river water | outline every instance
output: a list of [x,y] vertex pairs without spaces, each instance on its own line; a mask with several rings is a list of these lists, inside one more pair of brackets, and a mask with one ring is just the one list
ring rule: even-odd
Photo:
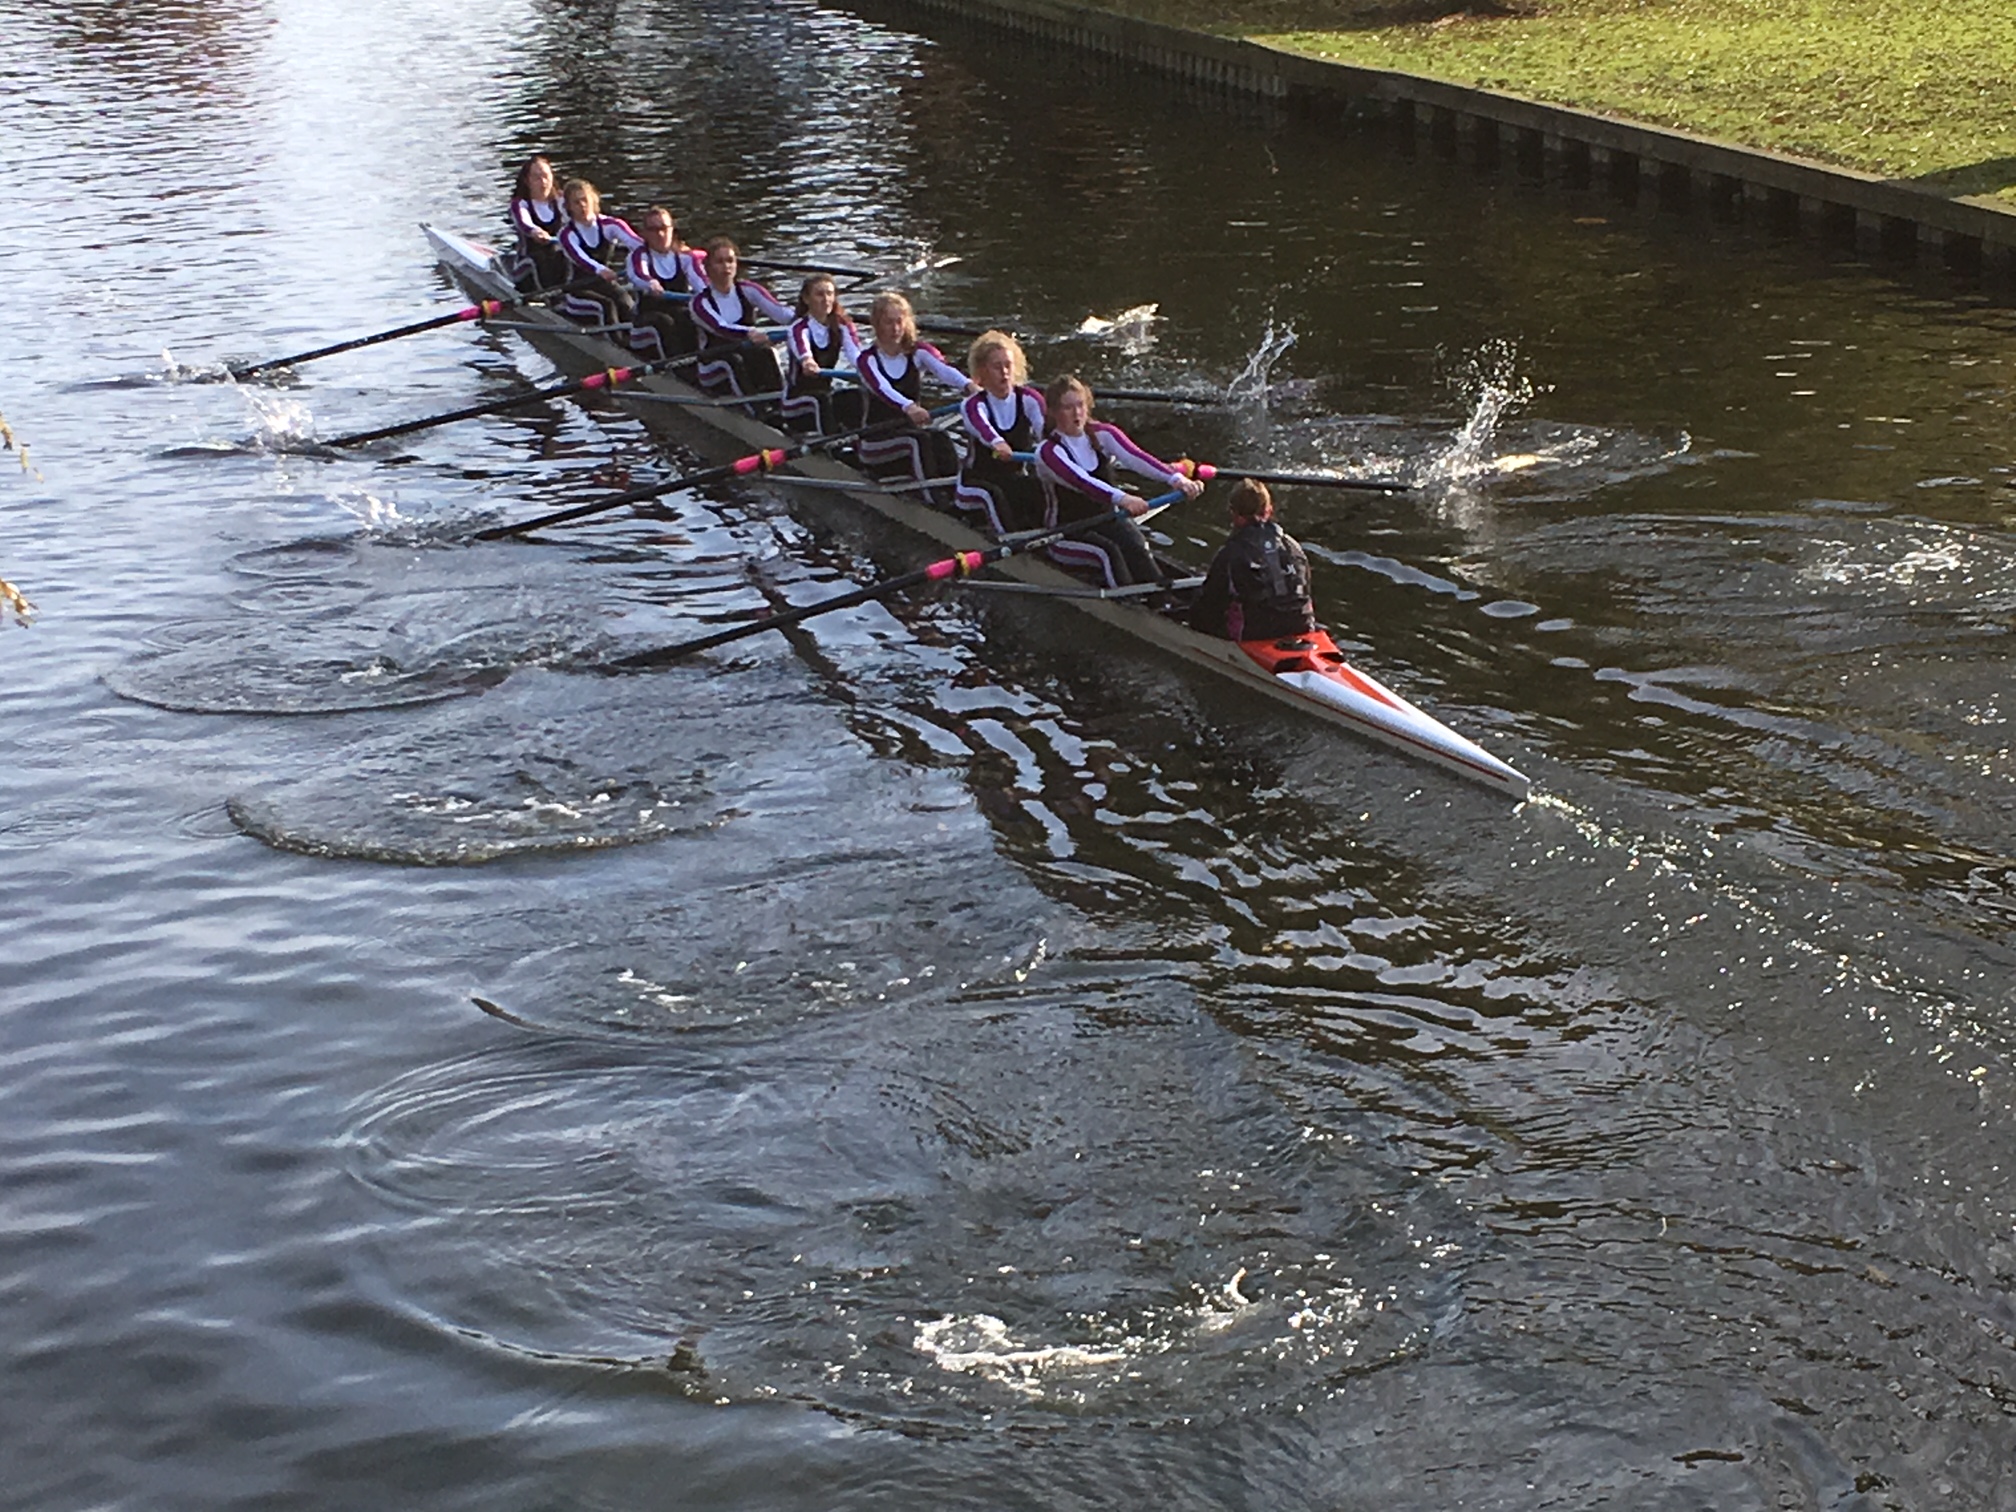
[[[0,779],[0,1505],[23,1508],[430,1507],[2016,1507],[2016,1239],[2010,619],[2016,608],[2009,309],[1750,233],[1635,210],[989,36],[801,2],[450,7],[435,0],[47,2],[13,9],[0,65],[0,140],[24,198],[0,238],[0,457],[0,572],[36,600],[38,623],[0,629],[9,758]],[[904,269],[927,312],[1028,333],[1039,374],[1241,395],[1228,409],[1113,409],[1150,446],[1250,465],[1344,467],[1419,481],[1408,496],[1283,491],[1327,613],[1361,662],[1536,777],[1519,808],[1035,612],[994,616],[964,598],[861,610],[647,677],[594,676],[609,653],[877,571],[864,546],[760,487],[675,495],[664,510],[544,545],[469,546],[466,529],[680,468],[630,416],[552,405],[330,458],[291,444],[477,400],[552,371],[512,334],[456,327],[235,387],[215,370],[452,308],[415,223],[494,231],[511,168],[531,150],[757,251]],[[1200,556],[1221,526],[1210,498],[1169,530]]]

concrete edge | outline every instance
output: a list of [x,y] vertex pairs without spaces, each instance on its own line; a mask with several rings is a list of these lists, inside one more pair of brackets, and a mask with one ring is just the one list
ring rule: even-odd
[[1493,157],[1508,134],[1515,152],[1581,155],[1584,171],[1618,181],[1637,178],[1648,165],[1664,197],[1694,192],[1719,203],[1760,202],[1787,224],[1902,253],[1923,245],[1956,263],[1999,264],[2016,273],[2016,211],[1978,198],[1946,196],[1914,185],[1683,132],[1391,70],[1322,59],[1243,39],[1218,37],[1063,0],[900,0],[900,5],[1007,29],[1127,60],[1201,84],[1291,105],[1303,104],[1404,119],[1411,115],[1416,128]]

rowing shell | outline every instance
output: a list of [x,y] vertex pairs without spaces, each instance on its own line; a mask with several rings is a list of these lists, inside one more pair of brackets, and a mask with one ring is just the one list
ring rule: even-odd
[[[1207,668],[1274,700],[1519,799],[1527,797],[1529,778],[1350,665],[1325,631],[1283,642],[1237,642],[1205,635],[1136,603],[1117,598],[1085,596],[1082,583],[1040,558],[1024,557],[1000,563],[1002,571],[1035,589],[1054,591],[1062,602],[1193,666]],[[629,402],[643,422],[711,461],[721,461],[788,444],[794,439],[664,373],[642,378]],[[915,535],[956,552],[982,549],[990,542],[957,517],[908,496],[881,491],[866,476],[828,456],[814,454],[793,460],[792,471],[767,474],[770,481],[787,486],[796,481],[839,492],[861,507]],[[509,324],[565,372],[578,376],[634,362],[632,354],[542,306],[523,306]],[[422,227],[445,272],[476,298],[507,298],[517,292],[497,250],[489,245],[429,226]]]

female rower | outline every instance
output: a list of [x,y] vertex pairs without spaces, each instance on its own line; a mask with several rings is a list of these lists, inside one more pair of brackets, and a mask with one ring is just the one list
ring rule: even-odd
[[1228,504],[1233,532],[1215,556],[1190,611],[1190,624],[1202,633],[1238,640],[1271,640],[1303,635],[1316,629],[1307,558],[1299,544],[1275,523],[1272,497],[1264,483],[1247,478],[1234,485]]
[[905,296],[887,292],[877,295],[871,307],[872,343],[862,351],[855,368],[868,395],[867,423],[908,421],[907,427],[863,440],[857,452],[863,467],[878,478],[911,481],[925,488],[928,498],[932,487],[955,490],[961,451],[951,435],[929,428],[930,412],[919,402],[924,375],[963,393],[978,387],[945,360],[936,348],[919,340],[914,313]]
[[678,239],[676,221],[670,209],[654,204],[640,218],[643,245],[631,252],[627,264],[628,281],[635,294],[632,344],[646,350],[655,342],[660,357],[682,356],[698,351],[699,341],[687,305],[705,280],[702,255]]
[[1193,500],[1204,486],[1139,447],[1119,427],[1092,419],[1093,395],[1089,387],[1074,375],[1052,384],[1046,397],[1050,430],[1035,454],[1037,471],[1049,494],[1046,527],[1107,516],[1102,523],[1048,548],[1059,562],[1086,570],[1108,588],[1157,581],[1161,575],[1134,519],[1148,511],[1146,500],[1111,483],[1109,473],[1116,467],[1153,479]]
[[991,329],[977,337],[969,350],[969,371],[980,388],[962,402],[961,413],[973,450],[956,493],[961,509],[982,510],[996,536],[1041,525],[1047,502],[1042,484],[1014,454],[1032,452],[1046,431],[1046,410],[1042,394],[1027,382],[1026,355],[1013,336]]
[[556,243],[565,219],[565,208],[549,158],[535,154],[521,168],[514,183],[509,214],[519,239],[515,282],[525,292],[566,282],[569,276],[567,261]]
[[705,358],[695,371],[702,388],[742,397],[758,395],[775,398],[780,388],[777,365],[768,331],[756,322],[762,317],[782,326],[793,320],[793,313],[759,282],[739,278],[739,250],[732,238],[715,237],[706,244],[703,281],[689,306]]
[[805,279],[797,299],[795,316],[786,335],[784,369],[786,396],[781,404],[787,428],[821,435],[859,426],[866,401],[856,388],[834,394],[832,374],[837,368],[854,368],[862,351],[858,333],[840,302],[833,276],[821,273]]
[[570,317],[605,325],[627,322],[635,300],[619,281],[618,267],[628,252],[645,245],[637,234],[622,218],[601,214],[599,193],[591,182],[577,177],[566,182],[563,196],[567,219],[556,240],[568,262],[570,277],[592,276],[600,281],[593,287],[570,292],[561,298],[560,309]]

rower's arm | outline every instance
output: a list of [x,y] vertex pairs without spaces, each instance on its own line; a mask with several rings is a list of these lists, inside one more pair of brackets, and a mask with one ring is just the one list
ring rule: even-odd
[[977,392],[966,397],[961,403],[960,413],[968,431],[983,449],[991,450],[1005,444],[1005,439],[993,422],[985,392]]
[[531,201],[521,198],[514,198],[510,205],[510,214],[516,229],[530,241],[550,241],[553,236],[542,227],[533,214]]
[[793,321],[795,312],[783,303],[765,286],[753,280],[742,281],[740,289],[745,301],[752,303],[767,316],[777,323],[787,325]]
[[1181,486],[1186,480],[1178,469],[1147,452],[1118,427],[1105,422],[1093,421],[1088,427],[1099,450],[1117,465],[1135,474],[1174,486]]
[[811,344],[809,327],[811,323],[809,316],[793,320],[788,329],[786,341],[792,362],[817,364],[816,355]]
[[920,341],[912,355],[912,360],[918,363],[925,373],[947,387],[963,391],[972,384],[969,376],[951,365],[934,346]]
[[557,239],[563,255],[583,273],[599,277],[605,270],[601,263],[588,254],[580,245],[574,224],[570,221],[561,231]]
[[864,352],[856,361],[857,376],[874,397],[899,412],[908,410],[913,403],[891,384],[872,351]]

